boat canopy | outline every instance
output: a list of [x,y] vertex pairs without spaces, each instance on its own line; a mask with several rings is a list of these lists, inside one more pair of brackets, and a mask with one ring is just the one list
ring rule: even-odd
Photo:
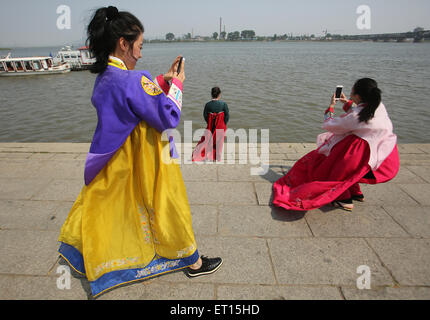
[[30,58],[25,57],[21,58],[12,58],[0,59],[0,72],[19,72],[34,71],[43,70],[41,69],[47,70],[53,66],[53,61],[51,57],[32,57]]

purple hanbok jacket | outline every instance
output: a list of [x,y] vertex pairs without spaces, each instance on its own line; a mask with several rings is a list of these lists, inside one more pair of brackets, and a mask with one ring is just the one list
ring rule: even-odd
[[[168,129],[176,128],[179,123],[182,105],[182,83],[177,79],[173,79],[171,87],[165,82],[163,76],[158,76],[154,83],[148,71],[135,71],[127,70],[124,63],[117,59],[109,59],[109,64],[106,70],[97,76],[91,101],[97,112],[98,122],[86,161],[84,174],[85,184],[89,185],[123,144],[136,126],[143,121],[161,133]],[[169,136],[171,155],[174,159],[178,157],[172,137]]]

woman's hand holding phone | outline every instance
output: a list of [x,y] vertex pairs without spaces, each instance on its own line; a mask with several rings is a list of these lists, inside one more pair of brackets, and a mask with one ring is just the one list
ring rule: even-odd
[[178,56],[174,61],[168,72],[165,74],[164,75],[164,80],[167,81],[171,81],[171,80],[177,73],[178,65],[181,58],[181,56]]
[[334,109],[334,107],[337,103],[338,100],[336,98],[336,94],[333,94],[332,98],[331,99],[330,107],[333,107]]
[[[173,78],[176,78],[183,83],[186,79],[185,74],[185,59],[183,59],[181,65],[180,73],[178,75],[177,70],[178,66],[176,66],[176,69]],[[179,58],[178,63],[179,65],[179,60],[180,60]],[[180,58],[182,57],[178,57]]]
[[341,96],[339,97],[341,98],[337,98],[336,95],[336,93],[332,95],[330,107],[334,107],[337,103],[339,101],[343,103],[347,103],[349,100],[346,95],[342,92]]
[[345,94],[343,93],[342,92],[340,99],[341,102],[345,104],[345,103],[349,102],[349,100]]

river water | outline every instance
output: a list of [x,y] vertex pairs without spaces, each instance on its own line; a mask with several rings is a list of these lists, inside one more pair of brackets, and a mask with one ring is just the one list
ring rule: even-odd
[[[184,91],[182,119],[178,129],[181,133],[184,127],[183,121],[192,121],[193,131],[205,126],[202,114],[205,103],[210,100],[210,91],[213,86],[219,86],[230,109],[230,129],[270,129],[270,142],[314,142],[317,135],[322,132],[323,114],[337,85],[344,85],[347,95],[356,79],[370,77],[376,79],[383,92],[383,101],[393,122],[400,143],[430,143],[430,113],[428,99],[430,88],[430,44],[354,42],[224,42],[220,43],[176,43],[144,44],[143,57],[135,68],[149,70],[153,77],[166,72],[177,55],[186,56],[186,80]],[[87,71],[66,74],[23,77],[0,77],[0,142],[90,142],[97,123],[96,113],[90,101],[94,81],[96,76]],[[12,50],[12,56],[55,55],[60,48],[22,48]],[[1,56],[8,52],[0,51]]]

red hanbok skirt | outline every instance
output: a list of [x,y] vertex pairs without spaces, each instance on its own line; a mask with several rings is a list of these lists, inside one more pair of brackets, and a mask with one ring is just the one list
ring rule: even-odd
[[224,112],[218,113],[209,113],[208,124],[204,134],[193,152],[192,159],[193,162],[206,161],[206,160],[213,161],[220,161],[222,155],[223,147],[225,136],[225,132],[227,128],[224,119]]
[[328,156],[318,153],[318,149],[313,151],[301,158],[285,176],[277,181],[273,187],[273,205],[289,210],[304,211],[316,209],[335,201],[349,200],[352,196],[362,194],[358,183],[374,184],[388,182],[396,176],[399,170],[399,155],[397,145],[390,155],[377,170],[372,171],[368,163],[370,156],[370,148],[366,141],[354,135],[350,135],[334,146]]

